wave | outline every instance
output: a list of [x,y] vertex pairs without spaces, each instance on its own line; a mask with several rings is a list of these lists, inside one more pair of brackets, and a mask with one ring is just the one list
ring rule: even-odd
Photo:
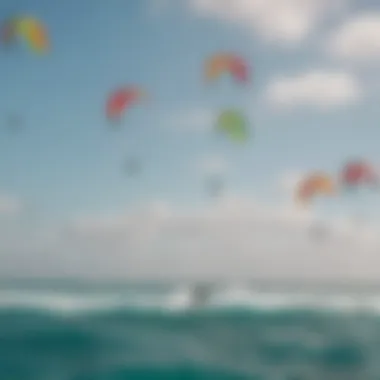
[[[142,289],[129,288],[120,290],[104,291],[98,290],[94,291],[34,289],[6,289],[0,290],[0,309],[36,309],[64,313],[102,312],[106,311],[119,310],[159,311],[173,313],[194,311],[193,302],[193,287],[187,286],[180,286],[162,290],[154,288]],[[338,311],[352,312],[357,311],[364,311],[378,314],[380,310],[380,295],[311,293],[293,292],[264,292],[245,287],[227,287],[211,291],[202,307],[196,307],[197,311],[236,310],[254,311],[303,310]]]
[[[149,287],[104,290],[46,289],[0,289],[0,379],[31,380],[73,380],[218,379],[274,380],[279,378],[296,379],[351,379],[346,374],[353,374],[355,379],[378,378],[380,371],[377,364],[380,353],[379,318],[375,315],[336,313],[337,310],[357,310],[364,306],[352,296],[279,292],[263,292],[247,287],[228,286],[212,290],[208,305],[200,310],[191,310],[192,287],[176,286],[160,289]],[[376,296],[365,295],[365,302],[376,311]],[[305,314],[298,309],[315,309]],[[332,309],[333,313],[319,312]]]

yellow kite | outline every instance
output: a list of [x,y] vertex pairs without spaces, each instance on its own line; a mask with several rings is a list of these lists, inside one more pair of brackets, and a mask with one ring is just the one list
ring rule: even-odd
[[32,17],[26,16],[27,17],[16,17],[6,22],[3,28],[3,42],[7,43],[12,42],[18,37],[24,40],[28,45],[30,49],[37,53],[41,54],[46,52],[49,48],[49,40],[48,35],[46,29],[41,22],[36,19]]

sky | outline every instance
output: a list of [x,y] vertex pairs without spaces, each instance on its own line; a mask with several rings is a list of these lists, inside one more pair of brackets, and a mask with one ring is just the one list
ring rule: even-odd
[[[380,5],[374,0],[112,0],[66,1],[58,5],[46,0],[4,0],[0,5],[2,20],[13,15],[31,15],[42,21],[49,33],[52,48],[46,56],[36,56],[21,42],[1,50],[0,134],[0,276],[64,276],[122,278],[190,277],[313,278],[374,279],[380,275],[380,193],[364,189],[352,195],[320,200],[308,210],[300,210],[293,203],[295,186],[307,173],[319,170],[336,176],[349,159],[364,158],[380,169],[380,106]],[[251,68],[251,82],[246,86],[239,86],[227,77],[210,86],[202,78],[205,59],[221,51],[229,51],[243,57]],[[128,110],[119,128],[112,128],[105,118],[105,103],[112,90],[123,85],[138,85],[150,95],[147,100]],[[215,119],[226,108],[238,108],[249,121],[252,132],[249,142],[242,147],[215,134]],[[217,199],[209,198],[204,179],[213,174],[221,175],[225,183],[224,193]],[[323,222],[330,233],[322,245],[310,237],[311,225]],[[138,157],[143,170],[137,177],[128,177],[123,168],[128,157]],[[20,118],[22,129],[11,134],[6,123],[13,116]]]

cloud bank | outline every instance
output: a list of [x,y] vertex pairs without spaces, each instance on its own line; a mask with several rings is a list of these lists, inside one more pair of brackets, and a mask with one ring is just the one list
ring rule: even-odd
[[361,14],[347,20],[333,32],[327,45],[327,50],[333,57],[348,61],[364,64],[365,63],[378,62],[380,58],[380,14],[377,12],[373,12],[369,13]]
[[348,105],[357,101],[362,95],[362,91],[361,86],[355,76],[347,72],[342,71],[310,70],[310,71],[292,76],[280,76],[272,80],[268,85],[265,94],[267,102],[277,107],[285,107],[290,108],[303,107],[323,109],[328,109]]
[[363,279],[376,278],[380,273],[380,259],[377,253],[380,246],[380,229],[373,227],[358,228],[345,219],[322,222],[329,232],[326,239],[316,240],[310,235],[311,227],[320,220],[310,212],[297,210],[287,205],[270,206],[254,200],[227,196],[203,209],[182,210],[165,202],[156,202],[136,210],[116,215],[79,218],[52,233],[41,233],[25,237],[23,241],[17,240],[17,233],[0,242],[0,273],[4,275],[10,272],[26,275],[100,277],[121,278],[193,278],[197,279],[210,278],[262,278],[325,279],[340,278]]
[[202,16],[212,18],[216,18],[227,22],[239,24],[252,31],[263,39],[284,44],[296,44],[301,42],[311,35],[324,20],[341,9],[344,2],[339,0],[189,0],[189,7]]

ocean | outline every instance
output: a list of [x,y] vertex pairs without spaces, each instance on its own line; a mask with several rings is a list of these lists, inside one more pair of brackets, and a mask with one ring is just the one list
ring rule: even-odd
[[227,284],[214,287],[206,305],[191,309],[191,285],[157,283],[117,284],[40,281],[0,282],[0,380],[137,380],[148,379],[283,380],[353,380],[380,379],[380,296],[375,289],[296,287],[264,287],[250,284],[238,285]]

